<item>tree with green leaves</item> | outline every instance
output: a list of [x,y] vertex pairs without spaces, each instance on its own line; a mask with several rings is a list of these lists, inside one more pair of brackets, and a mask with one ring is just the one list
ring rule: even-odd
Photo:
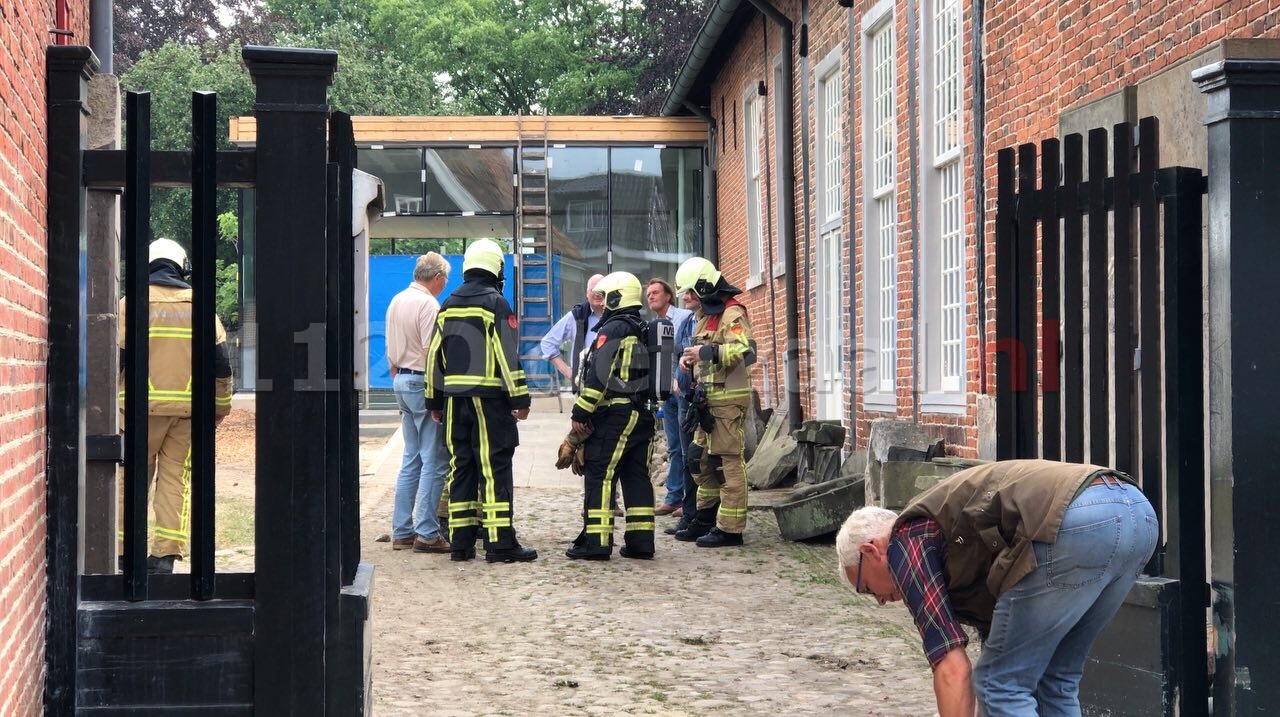
[[457,114],[500,115],[531,114],[540,109],[556,114],[575,114],[585,109],[589,98],[626,94],[634,77],[627,68],[616,68],[593,63],[603,38],[615,37],[622,18],[618,4],[604,0],[437,0],[427,3],[417,0],[369,0],[373,7],[370,31],[398,56],[416,57],[443,82]]

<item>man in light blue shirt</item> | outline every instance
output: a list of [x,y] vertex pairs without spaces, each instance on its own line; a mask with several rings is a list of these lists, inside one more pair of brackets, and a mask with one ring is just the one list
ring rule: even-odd
[[[670,515],[681,516],[683,511],[681,506],[685,491],[694,485],[685,464],[679,417],[679,396],[675,384],[675,372],[679,371],[678,365],[673,362],[673,374],[669,379],[673,383],[671,396],[661,407],[663,425],[666,438],[669,463],[666,495],[662,503],[655,511],[657,515]],[[668,319],[677,331],[692,314],[689,310],[675,306],[675,292],[669,283],[659,278],[652,278],[646,288],[646,301],[655,317]]]
[[[584,348],[589,347],[594,341],[597,327],[604,310],[604,295],[595,291],[596,285],[604,276],[596,273],[587,280],[586,301],[574,305],[545,335],[540,344],[542,354],[573,387],[575,394],[578,390],[577,375]],[[562,355],[565,344],[571,345],[571,362],[566,362]]]

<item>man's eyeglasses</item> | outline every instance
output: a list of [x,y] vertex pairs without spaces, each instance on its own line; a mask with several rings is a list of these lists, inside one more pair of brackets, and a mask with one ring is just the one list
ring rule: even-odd
[[593,299],[605,299],[605,293],[598,291],[594,291],[590,293]]
[[862,584],[861,575],[863,555],[860,551],[859,556],[858,565],[854,583],[855,591],[859,594],[871,594]]

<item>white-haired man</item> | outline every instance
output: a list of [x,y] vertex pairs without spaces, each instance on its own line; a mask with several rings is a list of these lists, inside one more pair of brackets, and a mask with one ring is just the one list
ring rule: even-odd
[[[1093,642],[1116,613],[1154,549],[1158,533],[1157,519],[1148,501],[1130,477],[1106,467],[1038,460],[1014,460],[985,464],[959,472],[920,495],[898,515],[878,507],[855,510],[839,531],[836,544],[840,576],[859,593],[874,595],[882,603],[903,600],[918,626],[932,670],[939,715],[973,715],[978,704],[984,717],[1023,715],[1080,715],[1078,691],[1084,661]],[[962,623],[976,627],[984,642],[977,667],[970,667]]]

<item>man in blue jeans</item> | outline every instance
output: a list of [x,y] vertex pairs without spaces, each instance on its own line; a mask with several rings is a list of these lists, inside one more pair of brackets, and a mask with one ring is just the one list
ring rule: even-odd
[[[1104,467],[1039,460],[1012,460],[981,465],[960,472],[916,497],[899,516],[878,507],[855,510],[842,527],[836,541],[840,576],[859,593],[874,595],[880,603],[904,600],[916,623],[932,670],[939,715],[974,715],[977,704],[985,717],[1024,715],[1061,716],[1081,714],[1078,693],[1084,662],[1094,641],[1112,619],[1156,546],[1159,525],[1152,507],[1131,477]],[[976,627],[984,643],[976,668],[970,666],[962,623]]]
[[[664,530],[664,534],[673,535],[689,527],[696,513],[697,503],[697,489],[690,472],[687,459],[689,448],[693,438],[693,431],[684,428],[692,425],[689,414],[691,410],[687,397],[693,389],[693,378],[692,373],[681,368],[678,361],[675,370],[675,388],[673,397],[676,401],[679,433],[686,489],[683,493],[681,517],[676,524]],[[695,292],[686,292],[682,297],[685,309],[689,312],[689,317],[676,326],[675,343],[675,355],[680,356],[692,343],[693,330],[696,324],[692,314],[700,307],[701,303]]]
[[436,298],[443,290],[448,280],[449,264],[439,253],[431,252],[418,258],[414,269],[413,282],[391,300],[386,317],[386,350],[397,403],[400,410],[404,450],[401,469],[397,478],[392,519],[392,550],[410,549],[420,553],[450,553],[451,545],[442,534],[436,512],[448,471],[448,457],[444,442],[443,429],[429,417],[425,399],[425,354],[440,306]]
[[[683,513],[682,502],[685,491],[694,485],[685,462],[680,433],[679,402],[678,386],[662,407],[662,417],[669,463],[666,484],[667,492],[661,504],[656,508],[655,515],[674,515],[679,518]],[[651,278],[645,290],[646,303],[655,317],[668,319],[677,332],[685,321],[693,312],[674,306],[675,292],[669,283],[659,278]],[[676,375],[680,370],[673,360],[673,371],[670,380],[675,383]]]

